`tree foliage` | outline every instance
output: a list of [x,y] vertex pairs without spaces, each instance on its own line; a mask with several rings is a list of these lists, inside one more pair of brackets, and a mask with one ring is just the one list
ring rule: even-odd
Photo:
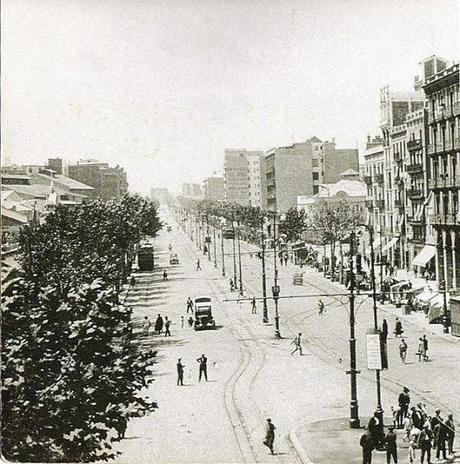
[[285,234],[288,242],[294,242],[300,239],[302,234],[308,227],[308,217],[304,211],[299,211],[294,208],[290,208],[287,212],[281,219],[279,223],[279,230],[280,234]]
[[119,305],[115,284],[120,278],[124,255],[144,234],[155,235],[161,226],[154,203],[137,196],[125,196],[121,201],[103,203],[97,200],[74,208],[58,207],[45,224],[26,228],[20,235],[23,269],[22,276],[9,281],[2,291],[2,439],[2,452],[9,460],[35,462],[87,462],[114,458],[110,442],[116,432],[124,428],[128,419],[154,409],[157,405],[140,394],[148,382],[155,353],[144,353],[122,343],[129,315],[124,307]]

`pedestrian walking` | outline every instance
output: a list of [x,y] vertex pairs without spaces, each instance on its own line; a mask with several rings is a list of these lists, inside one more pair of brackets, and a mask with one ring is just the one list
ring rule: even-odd
[[207,374],[207,358],[204,353],[202,356],[196,359],[199,364],[199,381],[201,381],[201,378],[203,374],[205,379],[207,381],[208,381]]
[[155,323],[155,332],[157,332],[157,334],[160,334],[162,331],[164,323],[163,320],[162,316],[159,313]]
[[410,400],[409,390],[407,387],[403,387],[403,392],[401,392],[398,398],[398,403],[400,410],[399,416],[398,419],[398,427],[401,427],[403,419],[408,415]]
[[165,337],[167,336],[171,336],[170,330],[171,322],[166,315],[165,320]]
[[411,420],[414,427],[420,431],[423,429],[424,420],[421,412],[414,407],[412,407],[411,410]]
[[169,280],[168,279],[168,275],[166,270],[164,270],[163,273],[163,281]]
[[427,464],[431,464],[431,454],[433,434],[429,429],[428,425],[425,425],[422,431],[419,436],[419,445],[421,452],[421,464],[423,464],[425,456],[427,457]]
[[383,319],[382,326],[382,334],[384,341],[385,345],[387,343],[388,331],[388,324],[386,320],[387,319]]
[[230,278],[230,291],[233,292],[234,292],[235,288],[235,286],[232,278]]
[[324,313],[324,309],[325,307],[324,302],[320,299],[318,302],[318,311],[319,315],[322,315]]
[[255,295],[252,300],[252,314],[257,314],[256,302]]
[[177,376],[178,374],[177,382],[177,386],[183,386],[183,382],[184,368],[185,367],[181,362],[181,358],[179,358],[177,364]]
[[408,346],[404,338],[402,338],[399,345],[399,352],[402,363],[405,364],[406,362],[406,358],[407,354]]
[[448,414],[448,419],[446,420],[447,438],[448,449],[448,453],[451,457],[453,454],[453,445],[455,437],[455,425],[453,419],[453,414],[449,413],[451,414]]
[[387,464],[391,464],[390,463],[392,457],[394,463],[398,463],[397,450],[397,437],[394,431],[393,427],[389,427],[389,430],[385,437],[384,441],[386,446],[386,456]]
[[428,340],[426,337],[426,335],[423,335],[422,340],[424,349],[423,352],[424,361],[428,361],[429,358],[428,357],[427,353],[429,345],[428,344]]
[[194,321],[192,317],[190,316],[188,320],[188,323],[190,328],[193,327]]
[[148,336],[149,334],[149,330],[151,326],[151,323],[148,317],[146,316],[145,315],[144,320],[142,326],[142,332],[143,336]]
[[302,352],[301,339],[302,333],[298,333],[298,334],[293,340],[290,345],[294,344],[295,346],[295,348],[291,353],[292,356],[296,351],[299,351],[301,356],[302,356]]
[[421,336],[419,339],[419,341],[417,354],[418,356],[418,361],[420,362],[423,360],[425,360],[425,344]]
[[196,266],[196,271],[201,270],[202,270],[201,267],[200,263],[200,259],[197,259]]
[[286,253],[284,256],[284,261],[286,267],[288,263],[288,256]]
[[193,309],[193,302],[190,297],[188,297],[187,302],[187,313],[188,315],[189,311],[193,314],[194,310]]
[[363,455],[363,464],[371,464],[372,458],[373,445],[370,434],[368,430],[366,430],[363,434],[360,439],[360,446],[362,447]]
[[276,427],[275,426],[272,422],[270,418],[266,418],[266,432],[263,444],[269,448],[271,454],[273,455],[274,453],[273,448],[275,436],[275,431]]
[[181,329],[185,328],[184,327],[184,317],[182,314],[181,319]]
[[399,318],[396,318],[394,333],[396,337],[401,337],[404,331],[402,325],[401,320],[400,322]]

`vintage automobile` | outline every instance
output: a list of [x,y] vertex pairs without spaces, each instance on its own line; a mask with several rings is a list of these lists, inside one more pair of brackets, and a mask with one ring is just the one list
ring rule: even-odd
[[175,264],[179,264],[179,260],[177,254],[170,254],[169,262],[171,265]]
[[211,329],[215,329],[215,322],[212,316],[211,303],[211,299],[207,297],[200,297],[195,299],[195,315],[194,328],[197,332],[197,330]]

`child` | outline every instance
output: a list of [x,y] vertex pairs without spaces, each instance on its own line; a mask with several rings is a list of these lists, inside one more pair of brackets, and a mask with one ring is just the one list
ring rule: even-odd
[[414,441],[411,440],[409,443],[408,451],[409,463],[414,463],[416,458],[415,449],[415,445]]

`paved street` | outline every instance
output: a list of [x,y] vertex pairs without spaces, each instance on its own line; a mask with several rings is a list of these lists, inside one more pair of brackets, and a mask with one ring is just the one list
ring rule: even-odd
[[[299,462],[288,437],[291,430],[298,430],[302,440],[302,424],[332,418],[346,418],[349,412],[348,341],[346,298],[324,298],[327,310],[323,316],[317,315],[316,298],[281,299],[280,306],[282,340],[273,337],[273,301],[269,301],[270,324],[262,324],[262,302],[257,301],[258,314],[252,315],[249,301],[222,301],[238,299],[237,293],[231,293],[228,284],[229,272],[233,272],[232,258],[226,255],[227,276],[222,278],[220,256],[217,268],[175,225],[172,232],[162,231],[155,243],[157,266],[154,274],[138,278],[135,291],[128,294],[127,304],[133,305],[135,321],[141,321],[146,314],[153,322],[159,312],[173,321],[171,338],[153,334],[143,339],[143,343],[157,347],[159,354],[155,380],[147,394],[159,402],[159,411],[129,423],[126,439],[117,446],[123,453],[117,462],[121,462]],[[413,402],[421,399],[430,408],[438,405],[446,412],[451,411],[459,418],[459,404],[453,388],[460,379],[455,364],[460,346],[456,341],[429,332],[432,362],[418,364],[412,359],[402,367],[397,354],[397,340],[389,338],[390,370],[383,373],[383,405],[387,416],[403,385],[410,387]],[[374,375],[365,368],[364,334],[372,319],[369,301],[363,301],[357,312],[358,366],[363,371],[358,381],[358,394],[362,426],[366,423],[376,404]],[[327,280],[313,270],[305,270],[304,286],[293,286],[291,281],[295,266],[279,267],[282,295],[304,295],[309,293],[344,292],[342,287]],[[213,301],[213,312],[217,326],[217,330],[196,332],[187,326],[181,328],[180,317],[187,319],[185,299],[209,295]],[[261,295],[260,260],[245,253],[254,248],[242,243],[245,298]],[[269,456],[268,449],[263,446],[264,420],[270,416],[277,428],[274,457]],[[403,321],[411,348],[422,331],[420,320],[413,324],[407,316]],[[209,382],[198,382],[198,364],[196,360],[203,352],[208,358]],[[303,333],[304,355],[290,355],[292,339],[299,331]],[[180,356],[185,367],[185,386],[176,386],[176,361]],[[180,258],[180,265],[169,266],[169,243]],[[400,310],[388,309],[383,310],[391,327]],[[272,262],[267,266],[268,288],[272,285]],[[164,268],[169,273],[168,281],[161,281]],[[197,258],[201,261],[202,271],[195,271]],[[230,253],[232,241],[227,241],[225,253]],[[358,436],[355,448],[359,455]]]

